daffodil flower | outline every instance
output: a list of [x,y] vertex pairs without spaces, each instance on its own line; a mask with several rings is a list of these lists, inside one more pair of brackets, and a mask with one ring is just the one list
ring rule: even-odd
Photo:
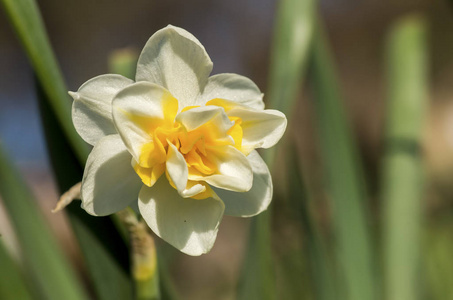
[[136,82],[118,75],[101,75],[88,81],[76,92],[69,92],[74,99],[72,115],[75,128],[82,138],[94,147],[86,162],[81,191],[82,206],[90,215],[105,216],[119,211],[129,206],[137,208],[149,227],[160,237],[183,252],[190,255],[200,255],[209,251],[212,247],[216,238],[219,224],[224,214],[242,217],[254,216],[267,208],[272,198],[272,183],[268,168],[255,149],[271,147],[276,144],[283,134],[287,123],[285,116],[277,110],[264,110],[263,95],[254,83],[246,77],[234,74],[220,74],[209,77],[213,65],[205,49],[195,37],[183,29],[169,25],[155,33],[147,42],[138,60]]

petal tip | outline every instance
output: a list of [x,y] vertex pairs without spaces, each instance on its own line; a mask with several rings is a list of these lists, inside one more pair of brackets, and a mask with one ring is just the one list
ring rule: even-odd
[[80,95],[76,92],[68,91],[68,93],[74,100],[78,100],[80,99]]

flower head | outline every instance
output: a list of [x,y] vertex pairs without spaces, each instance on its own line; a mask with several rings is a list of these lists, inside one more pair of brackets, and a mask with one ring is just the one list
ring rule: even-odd
[[94,147],[87,160],[81,187],[82,207],[90,214],[100,216],[112,214],[128,206],[137,207],[147,224],[157,235],[183,252],[193,256],[208,252],[213,245],[223,214],[244,217],[256,215],[267,208],[272,198],[272,181],[267,167],[255,149],[271,147],[278,142],[285,130],[287,121],[281,111],[265,110],[261,92],[253,82],[247,78],[236,74],[220,74],[209,77],[213,64],[201,43],[190,33],[180,28],[169,25],[155,33],[146,44],[138,60],[136,82],[118,75],[101,75],[88,81],[76,92],[70,94],[74,98],[72,115],[75,128],[83,139]]

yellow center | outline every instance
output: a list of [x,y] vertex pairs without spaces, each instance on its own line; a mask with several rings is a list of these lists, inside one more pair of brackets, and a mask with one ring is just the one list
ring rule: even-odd
[[[145,127],[150,136],[150,141],[142,146],[138,163],[134,160],[133,165],[134,169],[142,180],[144,184],[151,187],[166,170],[166,164],[168,153],[169,143],[173,144],[180,153],[184,156],[189,172],[189,177],[194,176],[200,177],[218,173],[218,169],[213,159],[221,153],[223,147],[229,145],[235,146],[238,150],[242,150],[242,141],[243,133],[241,125],[242,121],[239,117],[229,117],[232,125],[227,132],[223,132],[216,124],[213,119],[207,122],[193,130],[189,131],[180,123],[175,120],[178,108],[178,101],[167,93],[162,104],[163,118],[149,119],[143,121],[134,116],[134,122],[138,122],[143,129]],[[187,186],[188,189],[197,184],[201,184],[205,187],[204,191],[191,197],[197,199],[202,199],[213,196],[213,192],[209,186],[204,182],[189,180]],[[219,99],[213,99],[206,104],[224,107],[225,110],[230,110],[229,103]],[[182,112],[195,108],[196,106],[183,108]],[[174,188],[174,185],[169,176],[167,176],[170,183]]]

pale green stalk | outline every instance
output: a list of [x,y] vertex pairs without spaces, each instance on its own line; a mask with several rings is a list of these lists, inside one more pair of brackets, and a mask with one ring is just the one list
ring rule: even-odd
[[424,193],[424,178],[421,153],[421,144],[423,129],[427,106],[427,71],[426,28],[422,19],[416,16],[410,16],[399,21],[392,29],[388,42],[387,54],[388,84],[388,91],[387,114],[385,138],[385,154],[383,160],[382,196],[383,204],[383,219],[384,223],[383,234],[385,270],[385,300],[410,300],[421,299],[420,278],[420,243],[421,227],[423,219],[422,212],[422,201]]
[[131,208],[127,208],[117,213],[118,217],[128,230],[129,234],[129,238],[131,242],[130,253],[132,264],[132,275],[135,285],[135,295],[137,300],[156,300],[161,299],[159,287],[159,275],[157,263],[156,247],[153,238],[147,229],[148,228],[143,220],[139,222],[135,213]]

